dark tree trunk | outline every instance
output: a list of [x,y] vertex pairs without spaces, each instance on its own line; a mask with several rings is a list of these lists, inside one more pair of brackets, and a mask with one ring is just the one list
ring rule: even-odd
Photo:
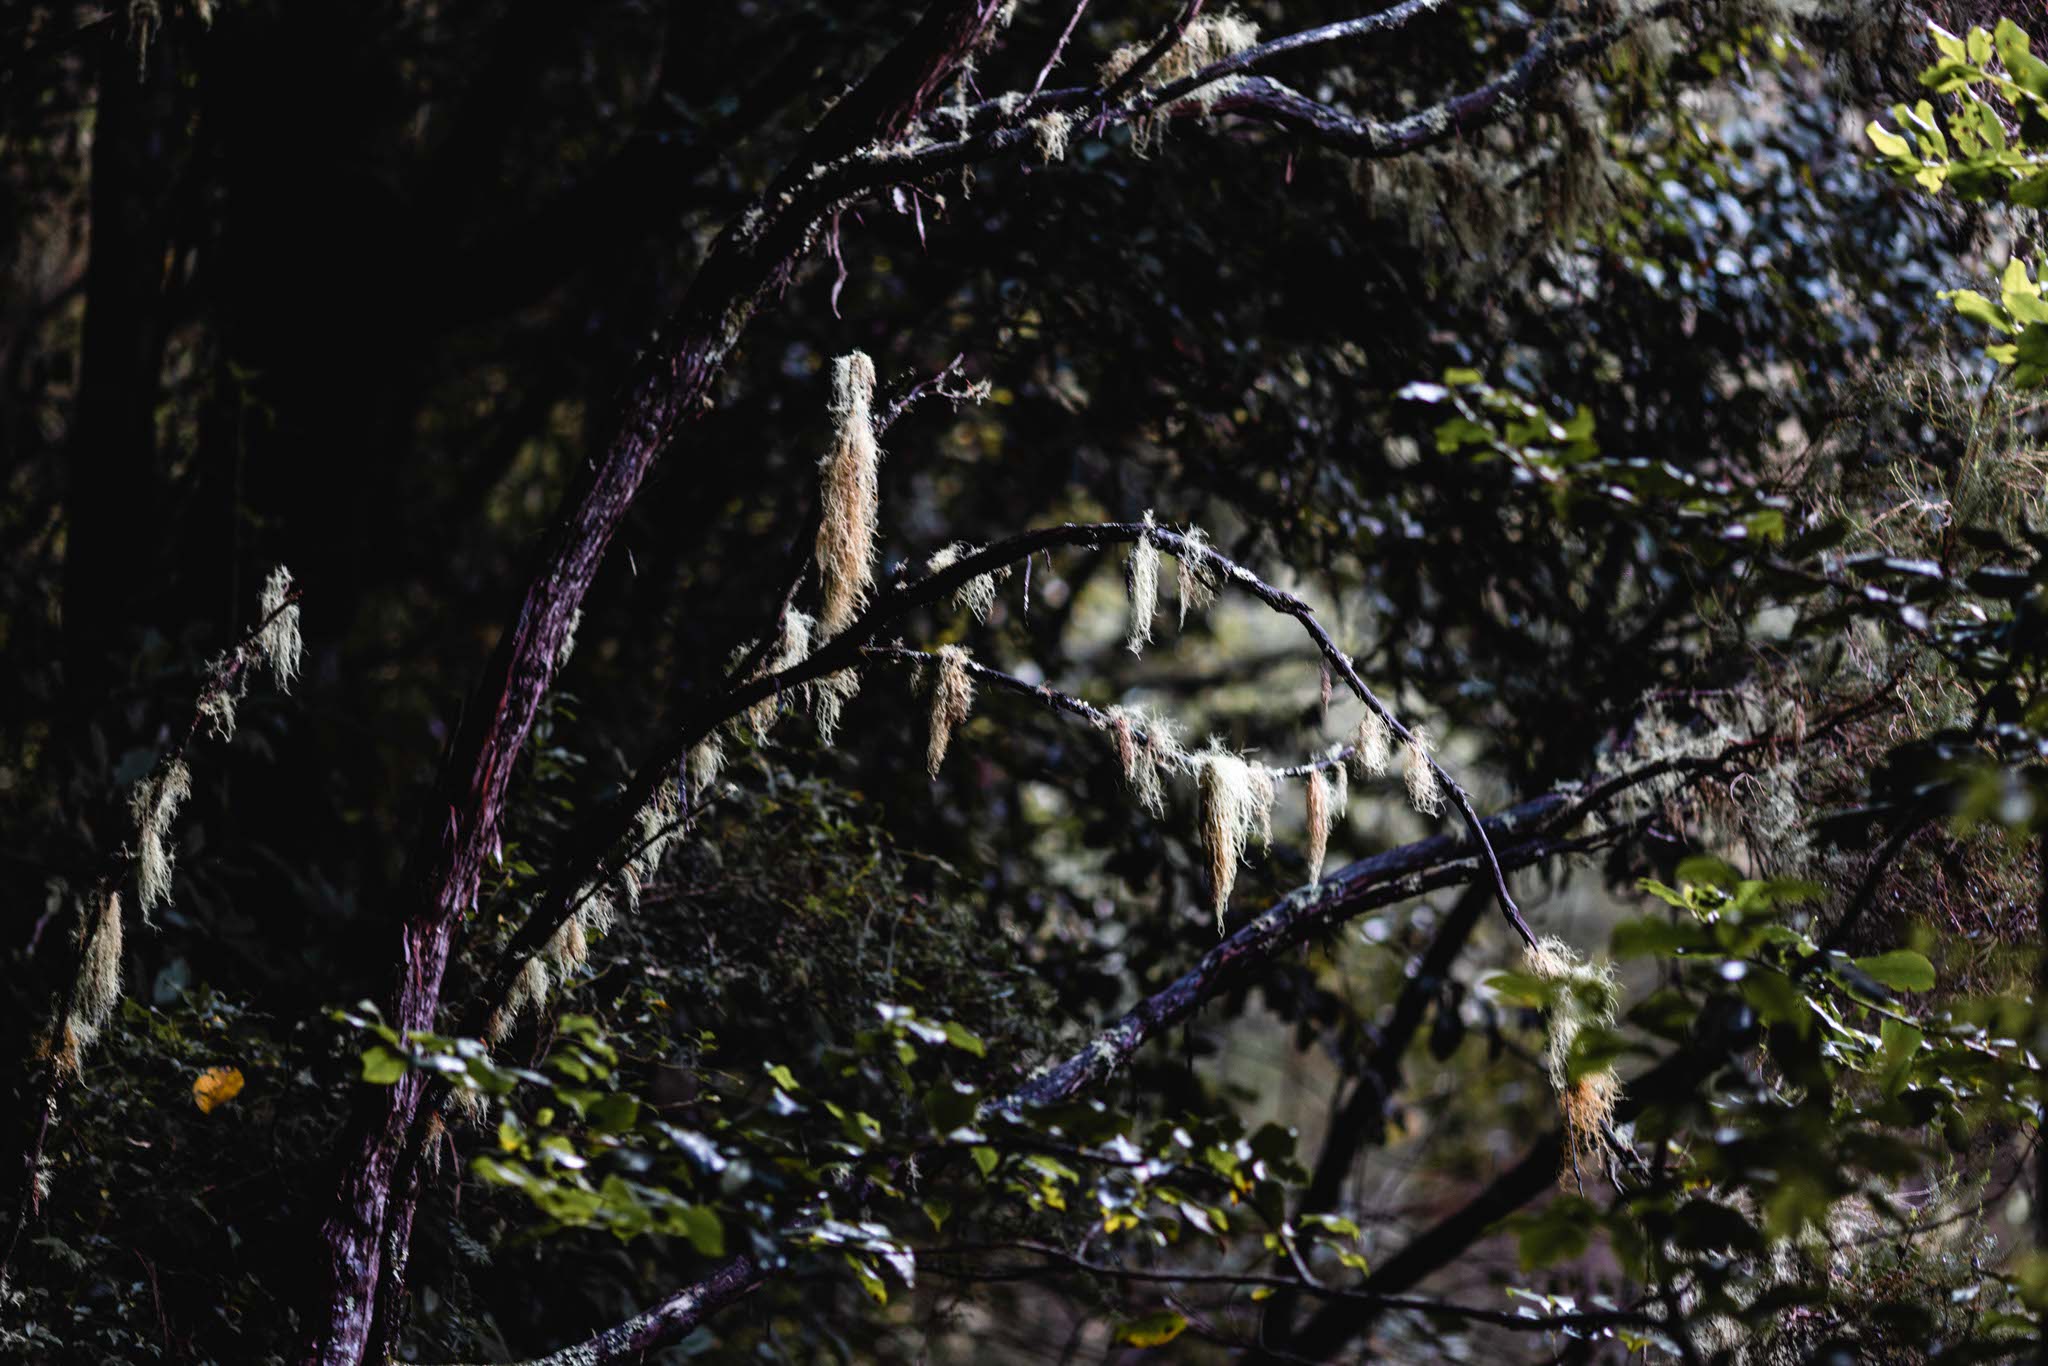
[[65,496],[66,532],[62,604],[68,705],[75,721],[93,718],[116,680],[132,629],[152,598],[156,547],[163,541],[155,428],[165,330],[164,283],[171,240],[170,201],[186,136],[171,33],[158,33],[144,57],[126,19],[106,23],[99,38],[99,71],[90,168],[90,243],[86,279],[80,379],[68,441]]

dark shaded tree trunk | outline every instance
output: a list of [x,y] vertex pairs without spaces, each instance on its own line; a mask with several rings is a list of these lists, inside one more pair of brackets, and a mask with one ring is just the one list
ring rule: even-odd
[[154,595],[154,547],[162,541],[155,427],[165,335],[164,284],[171,244],[171,199],[181,163],[186,131],[171,32],[157,33],[145,54],[128,17],[105,24],[97,38],[99,71],[90,170],[90,244],[86,277],[80,380],[68,442],[65,489],[66,532],[62,602],[68,707],[79,725],[96,714],[116,680],[134,628]]

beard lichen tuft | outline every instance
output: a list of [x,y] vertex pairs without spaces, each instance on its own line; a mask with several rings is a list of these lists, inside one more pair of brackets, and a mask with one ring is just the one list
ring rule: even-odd
[[442,1112],[437,1111],[428,1115],[420,1147],[421,1160],[431,1173],[438,1174],[442,1168],[443,1148],[447,1135],[447,1127]]
[[1402,772],[1412,806],[1416,811],[1432,817],[1440,815],[1444,808],[1444,795],[1431,757],[1431,738],[1426,728],[1417,725],[1410,732],[1410,738],[1403,748]]
[[[467,1086],[458,1086],[449,1095],[448,1113],[470,1129],[481,1128],[488,1114],[488,1101],[482,1092]],[[499,1017],[494,1013],[491,1020],[496,1021]]]
[[1165,802],[1164,775],[1188,762],[1170,721],[1152,712],[1118,705],[1106,709],[1106,723],[1115,740],[1119,763],[1128,786],[1143,809],[1155,817],[1164,815]]
[[[1198,768],[1201,800],[1199,838],[1207,860],[1213,908],[1220,933],[1239,863],[1243,860],[1250,838],[1261,822],[1256,767],[1241,757],[1222,748],[1220,742],[1212,739],[1209,747],[1193,758]],[[1270,821],[1271,783],[1265,780],[1266,819]]]
[[1352,743],[1354,764],[1361,778],[1382,777],[1388,771],[1392,750],[1392,732],[1386,721],[1375,711],[1368,709],[1360,722]]
[[241,651],[216,657],[207,668],[207,683],[199,698],[198,709],[213,737],[224,741],[233,739],[237,720],[236,710],[245,690],[244,671],[235,667],[238,662],[248,662]]
[[[1142,85],[1149,89],[1174,82],[1257,44],[1258,25],[1233,12],[1196,17],[1175,43],[1142,78]],[[1142,154],[1157,138],[1165,125],[1168,109],[1194,106],[1208,113],[1217,102],[1242,87],[1243,78],[1233,75],[1213,81],[1159,111],[1130,121],[1132,149]],[[1150,45],[1136,42],[1116,49],[1098,68],[1097,79],[1105,89],[1126,77]]]
[[814,717],[820,744],[829,748],[833,742],[845,706],[859,691],[861,680],[857,670],[847,669],[816,679],[812,686]]
[[568,916],[550,939],[543,952],[554,965],[558,977],[564,981],[588,960],[588,941],[585,926],[580,913]]
[[973,699],[973,683],[967,667],[970,656],[964,648],[956,645],[945,645],[935,651],[936,669],[931,688],[930,725],[927,759],[928,775],[936,779],[955,729],[969,717]]
[[1140,534],[1126,558],[1125,571],[1130,614],[1126,645],[1133,654],[1142,654],[1143,647],[1152,639],[1152,620],[1157,611],[1159,551],[1149,532],[1155,524],[1153,511],[1147,510],[1143,519],[1146,530]]
[[701,802],[713,789],[725,764],[726,756],[723,738],[715,730],[692,748],[688,753],[687,774],[693,803]]
[[190,771],[180,759],[137,784],[130,803],[138,834],[136,869],[139,908],[146,920],[149,910],[170,900],[174,859],[167,843],[170,826],[179,808],[191,794]]
[[[626,894],[628,911],[637,911],[643,887],[655,877],[670,850],[682,840],[684,834],[670,788],[665,785],[636,815],[629,855],[618,879]],[[579,915],[587,929],[601,935],[610,931],[617,910],[608,890],[587,886],[578,893]]]
[[123,928],[119,892],[109,889],[97,894],[95,907],[81,910],[78,934],[79,959],[69,1015],[39,1039],[35,1055],[50,1060],[61,1074],[77,1076],[84,1053],[110,1019],[120,999]]
[[1074,121],[1073,117],[1064,112],[1055,110],[1031,121],[1029,125],[1033,133],[1036,149],[1042,164],[1064,160],[1067,154],[1069,138]]
[[1320,882],[1327,855],[1331,820],[1332,795],[1329,781],[1320,767],[1310,771],[1306,779],[1306,819],[1308,879],[1312,885]]
[[1208,545],[1207,535],[1200,527],[1190,525],[1183,534],[1184,548],[1177,560],[1179,627],[1183,630],[1189,610],[1205,610],[1214,603],[1218,592],[1205,562]]
[[[577,899],[577,916],[587,932],[602,935],[609,933],[615,924],[617,913],[616,904],[610,892],[602,888],[586,889]],[[629,911],[637,911],[642,890],[649,878],[641,872],[637,862],[623,872],[621,880],[626,890]]]
[[[1254,46],[1258,39],[1259,25],[1232,11],[1196,17],[1175,43],[1144,76],[1144,84],[1149,87],[1169,84]],[[1098,68],[1098,79],[1105,88],[1124,78],[1150,45],[1136,42],[1116,49]],[[1239,77],[1227,77],[1185,97],[1207,108],[1241,82]]]
[[545,1000],[550,981],[548,969],[541,955],[537,954],[528,958],[508,989],[503,1005],[491,1014],[485,1028],[486,1038],[493,1043],[501,1042],[522,1014],[530,1008],[537,1012]]
[[823,596],[820,625],[827,637],[844,629],[864,605],[873,586],[875,546],[879,518],[878,449],[871,412],[876,375],[872,360],[859,350],[834,361],[830,410],[834,424],[833,444],[820,462],[821,514],[815,549]]
[[[809,655],[815,624],[814,618],[791,607],[783,615],[776,644],[769,652],[762,667],[767,674],[780,674],[801,664]],[[779,696],[772,694],[749,707],[745,719],[757,743],[765,742],[779,711]]]
[[1621,1091],[1618,1077],[1606,1067],[1571,1077],[1571,1061],[1575,1043],[1588,1025],[1612,1025],[1618,1003],[1618,983],[1612,965],[1585,962],[1563,939],[1548,936],[1524,951],[1524,966],[1529,975],[1552,986],[1547,1021],[1546,1066],[1566,1129],[1567,1158],[1571,1172],[1582,1177],[1585,1168],[1605,1169],[1605,1133]]
[[1324,771],[1331,788],[1331,811],[1334,819],[1341,820],[1348,814],[1349,788],[1349,767],[1344,759],[1344,745],[1331,745],[1326,756],[1331,761]]
[[1105,711],[1105,723],[1112,733],[1120,767],[1127,782],[1136,786],[1135,767],[1137,760],[1137,747],[1130,710],[1120,705],[1113,705]]
[[[1008,576],[1008,569],[993,571],[972,577],[952,594],[951,603],[956,609],[970,613],[979,623],[986,624],[995,604],[998,580]],[[981,547],[955,541],[932,555],[927,564],[927,574],[937,574],[978,552]]]
[[269,664],[279,690],[288,693],[301,668],[303,655],[299,605],[295,601],[287,605],[293,585],[292,575],[280,564],[268,576],[260,597],[259,611],[264,623],[258,635],[258,647]]
[[1269,769],[1258,763],[1249,763],[1250,798],[1253,827],[1263,851],[1270,851],[1273,839],[1273,816],[1276,799],[1276,775]]

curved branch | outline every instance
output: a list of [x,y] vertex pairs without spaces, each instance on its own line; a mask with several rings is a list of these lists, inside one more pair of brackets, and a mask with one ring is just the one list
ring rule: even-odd
[[1560,42],[1554,26],[1545,29],[1509,71],[1485,84],[1390,122],[1361,117],[1308,98],[1267,77],[1241,77],[1235,86],[1212,102],[1216,111],[1259,116],[1346,155],[1370,159],[1389,158],[1424,148],[1522,113],[1531,94],[1561,72],[1599,56],[1634,29],[1677,12],[1677,3],[1665,3],[1581,36]]
[[1246,73],[1272,57],[1318,45],[1395,31],[1420,17],[1442,8],[1447,0],[1404,0],[1400,3],[1371,15],[1331,23],[1259,44],[1219,60],[1202,69],[1148,93],[1140,103],[1142,110],[1153,110],[1171,104],[1220,81]]
[[1149,1271],[1096,1262],[1044,1243],[1020,1241],[971,1247],[915,1250],[920,1262],[935,1255],[956,1256],[964,1253],[1014,1251],[1045,1258],[1049,1265],[1000,1269],[994,1272],[961,1273],[933,1266],[934,1274],[961,1280],[1000,1280],[1047,1274],[1087,1274],[1131,1282],[1277,1289],[1389,1311],[1409,1311],[1446,1316],[1525,1332],[1599,1328],[1660,1322],[1648,1314],[1630,1310],[1601,1310],[1544,1314],[1493,1309],[1419,1297],[1380,1294],[1369,1291],[1329,1286],[1311,1279],[1282,1277],[1257,1273]]

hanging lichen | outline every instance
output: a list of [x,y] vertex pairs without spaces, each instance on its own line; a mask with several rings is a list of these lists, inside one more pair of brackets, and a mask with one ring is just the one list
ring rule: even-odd
[[1208,545],[1207,535],[1200,527],[1191,525],[1182,535],[1184,546],[1177,560],[1179,627],[1183,630],[1189,610],[1205,610],[1214,603],[1217,591],[1205,562]]
[[158,773],[138,783],[131,799],[131,812],[137,827],[136,871],[139,908],[146,918],[149,910],[170,900],[174,857],[168,844],[169,828],[178,810],[191,793],[191,774],[182,761],[173,761]]
[[1145,531],[1140,534],[1126,557],[1125,574],[1130,613],[1126,644],[1132,654],[1139,654],[1152,637],[1152,621],[1157,609],[1159,551],[1149,531],[1155,525],[1153,512],[1149,510],[1144,515]]
[[41,1034],[34,1050],[36,1057],[49,1060],[63,1074],[77,1076],[86,1049],[94,1042],[119,1003],[124,936],[119,892],[110,890],[96,895],[92,906],[81,909],[77,937],[78,964],[69,1013]]
[[812,686],[814,717],[820,744],[827,747],[833,743],[845,704],[858,693],[861,680],[857,670],[847,669],[816,679]]
[[549,985],[549,972],[541,955],[536,954],[527,959],[509,987],[503,1004],[488,1017],[484,1033],[491,1043],[502,1042],[520,1016],[530,1009],[537,1010],[545,1000]]
[[1273,839],[1273,817],[1276,800],[1276,774],[1258,763],[1250,763],[1249,768],[1250,798],[1254,830],[1259,840],[1262,851],[1270,851]]
[[1368,709],[1360,722],[1352,743],[1353,761],[1361,778],[1373,778],[1382,776],[1388,771],[1392,750],[1392,730],[1378,712]]
[[1584,962],[1563,939],[1548,936],[1523,952],[1527,973],[1551,986],[1547,1019],[1546,1067],[1565,1123],[1569,1169],[1582,1176],[1586,1166],[1604,1170],[1606,1147],[1604,1135],[1620,1093],[1620,1081],[1610,1068],[1598,1068],[1574,1078],[1570,1073],[1574,1047],[1586,1027],[1612,1025],[1618,1001],[1618,983],[1611,965]]
[[[986,624],[994,607],[999,579],[1008,577],[1007,567],[999,571],[995,570],[969,578],[952,596],[951,602],[956,609],[969,613],[979,622]],[[927,562],[927,574],[936,574],[977,553],[982,548],[962,542],[955,542],[933,554]]]
[[1165,800],[1164,776],[1187,763],[1187,756],[1179,742],[1172,722],[1152,712],[1118,705],[1106,710],[1104,720],[1115,741],[1119,763],[1129,788],[1141,807],[1156,817],[1164,814]]
[[[807,614],[792,608],[783,613],[776,643],[761,667],[766,674],[781,674],[800,664],[809,656],[815,621]],[[765,741],[779,711],[779,698],[772,694],[749,707],[745,719],[757,743]]]
[[586,962],[588,955],[588,942],[585,925],[579,913],[568,916],[549,940],[543,951],[546,956],[554,965],[557,976],[566,982],[569,975]]
[[701,802],[712,792],[724,765],[726,757],[723,738],[713,731],[688,752],[687,773],[692,802]]
[[1049,163],[1062,160],[1067,156],[1069,136],[1074,120],[1068,113],[1056,110],[1030,121],[1035,144],[1041,163]]
[[834,360],[830,409],[834,425],[833,443],[821,461],[821,516],[814,550],[824,598],[819,623],[824,636],[836,634],[849,624],[866,601],[873,584],[875,542],[879,519],[879,450],[873,428],[871,408],[876,377],[872,361],[864,353],[856,351]]
[[1319,883],[1327,855],[1330,830],[1332,797],[1329,782],[1321,768],[1311,769],[1306,780],[1306,820],[1308,879],[1311,884]]
[[303,656],[299,604],[290,600],[293,580],[288,570],[281,564],[270,572],[260,596],[259,610],[264,623],[258,634],[258,646],[269,665],[279,690],[288,693],[301,667]]
[[[1198,769],[1201,800],[1198,836],[1207,860],[1214,915],[1220,932],[1239,863],[1243,860],[1250,838],[1262,823],[1259,794],[1261,770],[1212,740],[1209,747],[1193,758]],[[1265,782],[1265,822],[1270,820],[1271,786],[1269,778]]]
[[968,718],[973,700],[973,683],[968,668],[969,654],[962,646],[946,645],[936,651],[936,669],[931,688],[930,723],[927,760],[928,775],[936,779],[954,730]]
[[1418,726],[1411,729],[1409,739],[1403,748],[1402,772],[1412,806],[1420,813],[1431,816],[1440,815],[1445,804],[1439,777],[1431,758],[1431,741],[1427,729]]
[[[665,782],[636,814],[633,833],[618,880],[625,894],[628,912],[638,912],[642,890],[655,877],[668,853],[684,839],[684,830],[674,786]],[[610,931],[617,907],[607,888],[585,885],[576,898],[580,918],[588,931],[602,935]]]
[[[1205,14],[1195,19],[1142,79],[1147,89],[1172,83],[1257,44],[1258,25],[1231,11],[1218,14]],[[1116,49],[1098,68],[1098,79],[1105,88],[1119,82],[1151,47],[1148,43],[1132,43]],[[1173,103],[1172,107],[1191,103],[1206,111],[1242,85],[1242,78],[1234,75],[1215,81]],[[1154,114],[1131,122],[1132,146],[1141,152],[1156,138],[1163,114]]]

